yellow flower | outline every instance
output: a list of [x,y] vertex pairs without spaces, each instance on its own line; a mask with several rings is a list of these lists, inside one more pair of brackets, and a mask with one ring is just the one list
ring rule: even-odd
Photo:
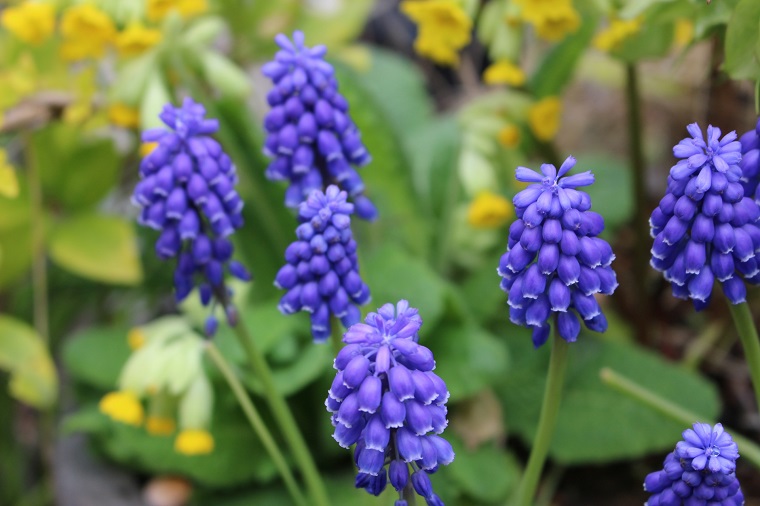
[[131,23],[128,27],[116,36],[116,45],[121,56],[128,57],[139,55],[157,44],[162,39],[162,33],[156,29],[147,28],[139,23]]
[[131,425],[138,426],[142,424],[144,416],[144,411],[142,405],[136,395],[127,391],[115,391],[107,394],[100,400],[99,407],[100,411],[116,421]]
[[148,416],[145,426],[147,432],[153,435],[161,436],[166,435],[170,435],[174,433],[176,429],[175,421],[171,418],[158,416]]
[[562,109],[561,101],[556,97],[547,97],[532,105],[528,112],[529,126],[536,138],[542,141],[548,141],[554,138],[559,128]]
[[469,224],[477,228],[497,228],[505,224],[513,216],[513,208],[510,202],[502,196],[489,191],[483,191],[478,193],[469,207],[467,216]]
[[186,429],[181,431],[175,440],[174,447],[175,451],[182,454],[190,456],[206,454],[211,453],[214,448],[214,440],[212,436],[208,431],[201,429]]
[[103,55],[108,45],[114,41],[116,34],[116,29],[112,21],[107,14],[90,4],[79,4],[68,9],[64,12],[61,23],[61,32],[63,39],[61,50],[61,56],[67,60],[75,60],[87,58],[96,58]]
[[129,346],[132,351],[135,351],[141,348],[145,344],[146,338],[144,332],[139,327],[135,327],[130,330],[127,335],[127,341]]
[[147,156],[158,146],[158,142],[145,142],[140,145],[139,153],[142,159],[143,158]]
[[694,23],[688,19],[679,19],[675,21],[674,40],[675,47],[683,47],[692,42],[694,35]]
[[18,196],[19,192],[19,186],[15,170],[7,161],[7,154],[4,149],[0,148],[0,196],[8,198],[14,198]]
[[109,120],[113,125],[125,128],[135,128],[139,127],[139,110],[121,103],[115,103],[108,107],[108,116]]
[[580,26],[580,16],[573,6],[570,0],[515,0],[515,3],[522,7],[521,16],[527,22],[533,25],[539,37],[552,41],[559,41],[569,33],[577,31]]
[[500,144],[505,147],[510,148],[516,147],[519,143],[520,139],[520,133],[519,128],[512,124],[509,124],[500,129],[497,135],[497,138]]
[[483,75],[484,82],[489,85],[502,84],[513,86],[520,86],[524,83],[526,78],[524,72],[516,65],[506,60],[502,60],[494,63],[487,68]]
[[596,35],[593,41],[593,46],[600,50],[608,52],[617,49],[625,40],[634,35],[641,29],[641,19],[637,18],[636,19],[626,20],[613,19],[607,28]]
[[16,6],[8,7],[2,11],[0,18],[0,24],[4,27],[16,37],[24,42],[35,45],[39,45],[50,37],[54,31],[55,17],[54,7],[48,3],[26,2]]
[[403,0],[400,6],[401,11],[418,24],[418,33],[414,46],[417,53],[432,60],[438,64],[452,66],[456,65],[459,60],[457,52],[470,42],[472,21],[459,4],[453,0]]
[[184,18],[188,18],[206,12],[208,8],[207,0],[147,0],[147,10],[148,20],[156,21],[163,19],[170,11],[175,10]]

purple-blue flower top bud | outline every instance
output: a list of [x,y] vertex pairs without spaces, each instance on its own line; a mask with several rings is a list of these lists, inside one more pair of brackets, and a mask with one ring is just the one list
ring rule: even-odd
[[350,216],[354,210],[354,205],[346,201],[347,194],[334,185],[330,185],[324,193],[316,189],[299,207],[298,218],[301,223],[296,230],[297,240],[286,249],[285,256],[286,263],[276,275],[274,285],[286,291],[280,300],[279,309],[285,314],[291,314],[302,310],[311,313],[311,331],[316,342],[323,342],[331,335],[331,315],[338,317],[344,326],[348,327],[359,321],[360,313],[358,307],[370,301],[370,290],[360,277],[355,243],[350,227]]
[[729,434],[724,431],[721,423],[714,426],[703,423],[695,423],[692,429],[688,429],[683,432],[683,440],[678,442],[675,449],[665,459],[663,469],[647,475],[644,482],[644,490],[652,495],[644,506],[663,506],[700,504],[722,506],[743,506],[744,497],[735,474],[736,462],[739,456],[738,447]]
[[[752,198],[744,196],[746,190],[754,192],[743,173],[742,149],[745,141],[738,142],[736,132],[730,132],[722,138],[720,129],[708,125],[706,139],[696,123],[686,127],[691,137],[682,140],[673,149],[674,155],[682,159],[670,169],[667,192],[650,217],[651,234],[653,238],[651,266],[664,273],[665,279],[671,283],[674,296],[691,300],[699,311],[709,303],[715,281],[720,283],[727,298],[735,305],[746,299],[746,289],[742,278],[752,284],[760,284],[760,273],[755,256],[760,247],[760,231],[757,221],[760,217],[760,208]],[[752,141],[745,135],[747,147],[751,147]]]
[[363,323],[355,323],[344,333],[343,341],[346,345],[335,358],[334,367],[338,371],[331,387],[325,404],[331,413],[335,439],[344,449],[356,444],[355,458],[359,469],[356,486],[376,495],[382,492],[388,480],[397,491],[403,490],[410,480],[416,491],[430,504],[442,504],[433,490],[427,475],[436,471],[440,465],[447,465],[454,460],[453,447],[440,435],[447,425],[446,405],[449,395],[445,382],[433,372],[435,361],[429,349],[419,344],[418,332],[423,322],[416,309],[410,307],[407,301],[401,300],[396,305],[386,304],[374,312],[368,314]]
[[[163,259],[179,257],[174,276],[176,300],[181,301],[198,285],[203,306],[215,301],[227,307],[229,303],[229,291],[224,282],[225,271],[244,282],[252,278],[242,264],[230,260],[234,249],[227,237],[244,223],[241,214],[243,203],[235,189],[237,181],[236,169],[217,141],[209,136],[219,129],[218,120],[205,118],[205,108],[187,97],[180,108],[166,104],[159,116],[168,128],[156,128],[143,132],[142,141],[158,143],[155,149],[142,160],[139,171],[141,180],[136,186],[132,198],[134,204],[142,209],[138,222],[161,232],[155,247],[157,255]],[[214,334],[218,326],[216,318],[210,316],[205,325],[205,332],[210,336]]]
[[513,198],[517,219],[510,227],[507,252],[502,256],[497,271],[502,278],[501,287],[507,293],[511,322],[533,328],[532,339],[536,347],[543,345],[550,333],[549,318],[554,312],[559,335],[568,342],[575,341],[580,331],[581,319],[589,329],[602,332],[607,328],[607,322],[595,297],[597,293],[611,295],[617,287],[616,275],[610,266],[615,257],[609,244],[598,236],[604,229],[603,217],[590,210],[591,202],[588,194],[576,188],[593,184],[595,176],[590,172],[565,176],[577,163],[572,156],[567,158],[558,171],[552,164],[541,165],[541,174],[523,166],[516,169],[517,181],[532,183]]
[[285,201],[287,207],[296,207],[316,189],[324,190],[327,185],[335,184],[345,191],[356,205],[356,215],[363,219],[374,220],[377,216],[377,210],[369,199],[363,195],[364,185],[355,168],[366,165],[372,159],[361,140],[360,132],[349,116],[347,103],[337,90],[338,86],[333,67],[323,59],[327,50],[322,44],[311,48],[304,46],[304,32],[295,31],[291,40],[282,33],[274,38],[280,49],[273,60],[263,66],[262,73],[273,81],[274,87],[266,96],[271,109],[263,121],[267,135],[263,151],[272,160],[265,173],[270,180],[289,180]]

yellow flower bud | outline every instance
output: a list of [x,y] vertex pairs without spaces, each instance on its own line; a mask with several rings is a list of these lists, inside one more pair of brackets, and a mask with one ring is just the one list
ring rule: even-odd
[[141,144],[139,151],[141,158],[143,158],[147,156],[158,146],[158,142],[146,142]]
[[136,395],[127,391],[115,391],[107,394],[102,398],[99,404],[99,410],[104,414],[116,421],[135,426],[139,426],[143,423],[144,415],[143,407]]
[[201,455],[211,453],[214,448],[214,440],[212,436],[208,431],[201,429],[183,429],[175,439],[174,448],[176,452],[189,456]]
[[2,15],[0,15],[0,24],[20,40],[33,45],[38,45],[42,43],[50,37],[54,31],[55,17],[54,7],[50,4],[38,2],[26,2],[16,6],[8,7],[2,11]]
[[497,135],[498,140],[501,145],[508,148],[514,148],[519,144],[520,140],[520,131],[518,127],[512,124],[509,124],[500,129]]
[[139,128],[139,110],[122,103],[115,103],[108,107],[108,116],[109,120],[113,125],[125,128]]
[[562,109],[562,104],[558,97],[547,97],[532,105],[528,112],[529,125],[532,132],[539,141],[551,141],[555,136],[559,128]]
[[130,330],[127,335],[127,341],[129,346],[132,351],[136,351],[145,345],[146,337],[144,333],[141,328],[135,327]]
[[467,217],[470,225],[476,228],[497,228],[505,224],[513,215],[513,208],[511,203],[502,196],[489,191],[481,191],[475,198],[469,206]]
[[147,0],[147,18],[153,21],[158,21],[164,18],[169,12],[174,11],[178,12],[182,17],[187,18],[202,14],[208,10],[208,5],[206,0]]
[[147,28],[139,23],[131,23],[128,27],[116,36],[116,45],[120,55],[126,57],[130,57],[138,55],[144,52],[159,43],[162,37],[162,33],[156,29]]
[[494,63],[487,68],[483,75],[484,82],[489,85],[502,84],[513,86],[520,86],[524,84],[526,77],[523,71],[516,65],[506,60],[502,60]]
[[104,54],[108,45],[114,41],[116,34],[116,29],[114,24],[107,14],[91,4],[80,4],[69,8],[64,12],[61,22],[61,32],[63,39],[63,43],[61,47],[61,56],[67,60],[77,60],[87,58],[98,58]]
[[453,0],[403,0],[400,5],[401,12],[418,24],[418,34],[414,44],[415,51],[422,56],[428,58],[441,65],[453,66],[459,63],[458,51],[470,42],[472,21],[462,7],[460,3]]

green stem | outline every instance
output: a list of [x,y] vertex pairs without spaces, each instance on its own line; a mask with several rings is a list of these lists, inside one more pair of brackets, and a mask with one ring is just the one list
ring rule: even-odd
[[309,506],[294,478],[286,461],[278,446],[252,402],[246,391],[226,360],[212,342],[206,341],[205,351],[220,371],[224,377],[244,412],[249,422],[272,459],[295,503],[299,506]]
[[325,486],[320,476],[314,461],[304,439],[284,398],[277,388],[272,373],[262,352],[255,341],[251,337],[242,319],[233,327],[237,337],[245,351],[252,369],[262,382],[266,394],[265,396],[298,465],[308,488],[314,505],[319,506],[327,506],[331,504],[328,498]]
[[416,494],[414,490],[410,479],[400,493],[400,499],[407,501],[407,506],[415,506],[416,502]]
[[342,350],[343,346],[342,337],[343,339],[343,327],[341,322],[338,318],[333,316],[331,319],[331,343],[333,347],[334,353],[336,356]]
[[553,345],[552,347],[547,379],[537,431],[526,469],[523,475],[517,495],[517,506],[529,506],[533,504],[536,490],[554,432],[561,400],[565,372],[568,360],[569,344],[559,336],[555,324]]
[[[675,404],[614,371],[608,368],[602,368],[600,372],[600,377],[603,383],[649,407],[676,422],[688,426],[700,420],[713,424],[714,420],[705,420],[705,417],[698,415]],[[760,469],[760,447],[744,437],[735,434],[733,430],[728,430],[739,447],[740,454],[756,467]]]
[[652,313],[648,309],[649,302],[646,282],[649,266],[649,244],[648,204],[646,192],[644,152],[643,154],[641,106],[637,69],[635,64],[629,62],[626,66],[626,98],[628,114],[628,132],[635,207],[633,229],[637,239],[634,243],[634,255],[633,270],[636,306],[636,330],[639,341],[646,341],[649,337],[647,330],[648,315]]
[[757,404],[757,408],[760,409],[760,340],[748,304],[744,302],[736,305],[728,303],[736,328],[743,346],[747,365],[749,369]]

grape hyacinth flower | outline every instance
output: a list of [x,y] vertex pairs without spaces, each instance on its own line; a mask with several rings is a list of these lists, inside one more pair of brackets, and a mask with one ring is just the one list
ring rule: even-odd
[[688,429],[683,432],[683,441],[679,441],[674,451],[667,456],[664,462],[664,469],[648,474],[644,483],[644,490],[652,495],[644,506],[672,506],[689,505],[740,506],[744,504],[744,497],[735,474],[736,461],[739,456],[737,445],[719,423],[713,427],[704,423],[695,423],[692,429]]
[[760,216],[760,207],[750,198],[746,197],[742,186],[741,145],[735,132],[730,132],[721,139],[721,130],[708,125],[706,140],[696,122],[686,127],[691,137],[683,140],[673,148],[674,155],[682,159],[670,169],[667,192],[650,217],[651,234],[654,239],[651,264],[656,269],[663,272],[666,280],[670,282],[674,296],[692,300],[697,311],[703,309],[709,303],[715,279],[720,283],[727,298],[733,305],[745,302],[746,290],[742,277],[752,284],[760,284],[760,270],[755,254],[760,247],[760,231],[757,221]]
[[740,165],[742,172],[742,177],[740,181],[744,189],[744,195],[755,200],[756,203],[760,203],[760,191],[758,191],[760,180],[760,119],[758,119],[755,128],[747,132],[740,137],[742,159]]
[[[161,232],[155,246],[156,254],[162,259],[179,258],[174,274],[175,299],[180,303],[198,285],[201,300],[204,306],[218,303],[224,307],[230,324],[235,325],[236,314],[229,301],[229,292],[224,281],[225,270],[242,281],[251,280],[250,275],[242,264],[232,259],[233,245],[229,237],[243,225],[242,211],[243,203],[235,188],[238,178],[233,164],[218,142],[209,136],[219,129],[218,120],[205,118],[205,108],[187,97],[180,108],[166,104],[159,116],[168,128],[155,128],[143,132],[142,141],[158,143],[155,149],[142,160],[139,171],[141,179],[136,186],[132,197],[133,203],[142,208],[138,222]],[[218,323],[213,314],[206,320],[206,333],[211,336],[215,333]]]
[[349,114],[349,104],[339,92],[333,66],[325,61],[326,47],[322,45],[311,48],[304,46],[304,33],[296,30],[292,41],[282,34],[274,37],[280,48],[274,59],[262,68],[262,73],[273,81],[274,86],[266,96],[271,109],[263,121],[267,134],[263,152],[273,160],[266,170],[266,177],[271,180],[288,180],[290,184],[285,196],[285,204],[294,209],[315,190],[324,190],[327,185],[336,184],[349,195],[356,208],[356,213],[361,219],[374,220],[378,214],[374,206],[364,194],[364,183],[354,167],[360,167],[369,163],[371,157],[362,142],[360,133]]
[[298,219],[301,223],[296,230],[298,240],[290,244],[285,252],[286,263],[276,275],[275,286],[288,291],[282,298],[278,307],[283,314],[292,314],[302,310],[311,313],[311,331],[316,342],[324,342],[331,334],[331,315],[338,317],[346,328],[359,321],[360,312],[357,306],[367,303],[370,299],[370,291],[359,275],[356,251],[357,246],[350,227],[350,216],[354,210],[354,204],[346,202],[347,194],[334,185],[330,185],[324,193],[316,189],[299,207]]
[[600,214],[590,211],[591,203],[589,195],[576,189],[594,183],[594,175],[590,172],[565,176],[576,164],[575,157],[569,156],[558,170],[551,164],[541,165],[541,174],[522,166],[516,169],[516,180],[532,184],[514,196],[513,202],[517,219],[510,227],[507,252],[502,256],[497,271],[502,278],[501,287],[508,295],[511,322],[533,328],[532,339],[537,348],[545,343],[550,333],[549,317],[555,312],[559,335],[569,343],[576,340],[580,330],[580,316],[587,328],[599,332],[606,331],[607,321],[594,295],[598,293],[611,295],[617,287],[616,274],[610,266],[615,257],[609,244],[598,236],[604,228],[604,221]]
[[454,453],[450,444],[440,436],[447,425],[447,402],[449,395],[445,382],[433,372],[435,362],[431,351],[418,343],[418,332],[423,322],[416,309],[411,307],[405,299],[395,304],[386,304],[365,318],[365,323],[357,323],[349,328],[342,339],[346,345],[337,355],[333,365],[338,371],[330,389],[326,404],[335,428],[333,437],[344,449],[356,444],[355,461],[359,471],[356,480],[356,487],[378,496],[389,482],[401,494],[408,483],[431,506],[442,506],[442,502],[433,491],[428,474],[436,472],[440,465],[447,465],[453,461]]

